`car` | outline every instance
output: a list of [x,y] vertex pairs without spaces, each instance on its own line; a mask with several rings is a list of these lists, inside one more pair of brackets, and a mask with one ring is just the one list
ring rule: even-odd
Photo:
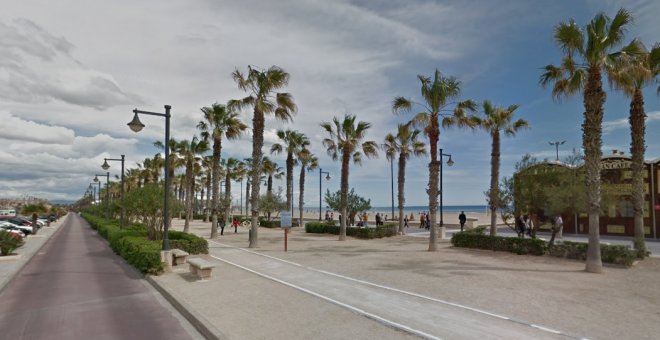
[[13,223],[6,221],[0,221],[0,228],[7,230],[17,230],[21,232],[26,235],[29,235],[33,233],[33,229],[31,226],[27,226],[17,225]]
[[7,221],[17,225],[26,226],[31,226],[32,224],[29,220],[16,216],[12,216],[14,217],[4,218],[0,219],[0,220],[5,221]]

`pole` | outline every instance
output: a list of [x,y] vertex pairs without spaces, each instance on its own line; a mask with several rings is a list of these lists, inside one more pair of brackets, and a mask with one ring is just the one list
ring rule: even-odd
[[443,150],[444,149],[440,148],[440,169],[439,167],[440,173],[440,227],[443,227],[443,163]]
[[170,113],[171,105],[165,105],[165,142],[165,179],[164,212],[164,232],[163,239],[162,250],[170,250],[169,238],[168,234],[170,225],[169,212],[169,196],[171,183],[171,179],[169,175],[169,152],[170,130]]
[[288,228],[284,228],[284,251],[286,252],[288,248]]
[[557,144],[559,143],[555,144],[556,148],[556,161],[559,161],[558,154],[558,148],[559,144]]
[[110,200],[109,181],[109,172],[107,172],[106,175],[106,220],[109,220],[110,218],[109,202]]
[[124,171],[125,173],[124,165],[125,159],[125,155],[121,155],[121,208],[120,225],[122,230],[126,227],[125,214],[124,200],[125,192],[125,176]]
[[322,168],[319,168],[319,221],[323,220],[322,219],[321,215],[322,207],[322,201],[321,203],[322,197]]
[[392,220],[394,220],[394,192],[393,173],[393,158],[390,159],[391,171],[391,196]]

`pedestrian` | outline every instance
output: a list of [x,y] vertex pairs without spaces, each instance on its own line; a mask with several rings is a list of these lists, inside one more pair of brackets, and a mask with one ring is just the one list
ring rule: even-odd
[[220,235],[223,235],[226,222],[224,218],[224,216],[220,216],[218,220],[218,227],[220,227],[221,231]]
[[329,211],[326,211],[325,216],[325,220],[328,221],[329,219]]
[[524,224],[524,228],[525,232],[528,236],[531,236],[531,230],[532,224],[531,226],[531,221],[528,216],[529,215],[524,215],[523,220]]
[[240,223],[239,219],[237,218],[239,217],[234,217],[232,224],[235,229],[235,233],[237,233],[237,229]]
[[561,216],[562,215],[557,215],[555,222],[556,228],[558,228],[558,234],[560,239],[563,239],[563,220]]
[[420,216],[420,223],[419,228],[425,228],[426,222],[426,216],[423,212]]
[[518,237],[524,238],[525,228],[525,224],[524,220],[523,215],[520,215],[516,220],[516,231],[518,235]]
[[333,221],[334,219],[334,212],[331,212],[330,215],[330,221]]
[[404,216],[404,227],[407,228],[409,227],[408,222],[409,221],[407,216],[405,214]]
[[376,216],[376,225],[377,227],[381,225],[382,225],[382,221],[381,218],[380,213],[377,213]]
[[425,216],[426,224],[426,229],[429,230],[430,230],[430,214],[428,213],[426,213],[426,218]]
[[366,227],[368,226],[368,215],[365,211],[362,217],[363,222],[363,226]]
[[37,219],[38,221],[38,216],[35,211],[35,213],[32,214],[32,224],[33,234],[35,235],[37,234],[38,226]]
[[459,220],[461,228],[461,232],[463,232],[464,226],[466,222],[466,214],[465,216],[464,211],[460,211],[462,212],[459,215]]

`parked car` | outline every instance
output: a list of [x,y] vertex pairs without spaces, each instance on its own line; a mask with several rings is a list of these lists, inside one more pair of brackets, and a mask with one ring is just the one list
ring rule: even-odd
[[28,226],[17,225],[7,221],[1,221],[0,224],[0,228],[10,231],[13,230],[21,231],[20,232],[25,235],[29,235],[33,233],[33,231],[32,227]]

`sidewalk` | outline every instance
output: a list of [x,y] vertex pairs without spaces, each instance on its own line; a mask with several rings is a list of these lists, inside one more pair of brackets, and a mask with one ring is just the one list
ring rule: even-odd
[[[439,241],[439,252],[427,252],[428,240],[424,238],[400,236],[385,239],[337,241],[336,236],[308,235],[296,227],[289,235],[289,252],[283,252],[283,230],[259,228],[259,248],[247,249],[247,228],[240,227],[237,234],[227,227],[224,235],[209,241],[210,254],[204,257],[217,265],[210,280],[198,281],[189,275],[187,266],[174,267],[173,272],[151,278],[156,285],[167,292],[227,338],[276,339],[360,339],[453,338],[466,339],[489,338],[600,338],[607,339],[630,338],[652,338],[660,318],[655,311],[660,294],[653,288],[660,278],[660,260],[650,259],[631,269],[607,268],[604,275],[586,274],[582,262],[558,259],[452,248],[447,240]],[[191,224],[190,231],[208,239],[210,224],[197,221]],[[172,229],[181,230],[183,221],[175,220]],[[624,313],[604,313],[614,307]]]

